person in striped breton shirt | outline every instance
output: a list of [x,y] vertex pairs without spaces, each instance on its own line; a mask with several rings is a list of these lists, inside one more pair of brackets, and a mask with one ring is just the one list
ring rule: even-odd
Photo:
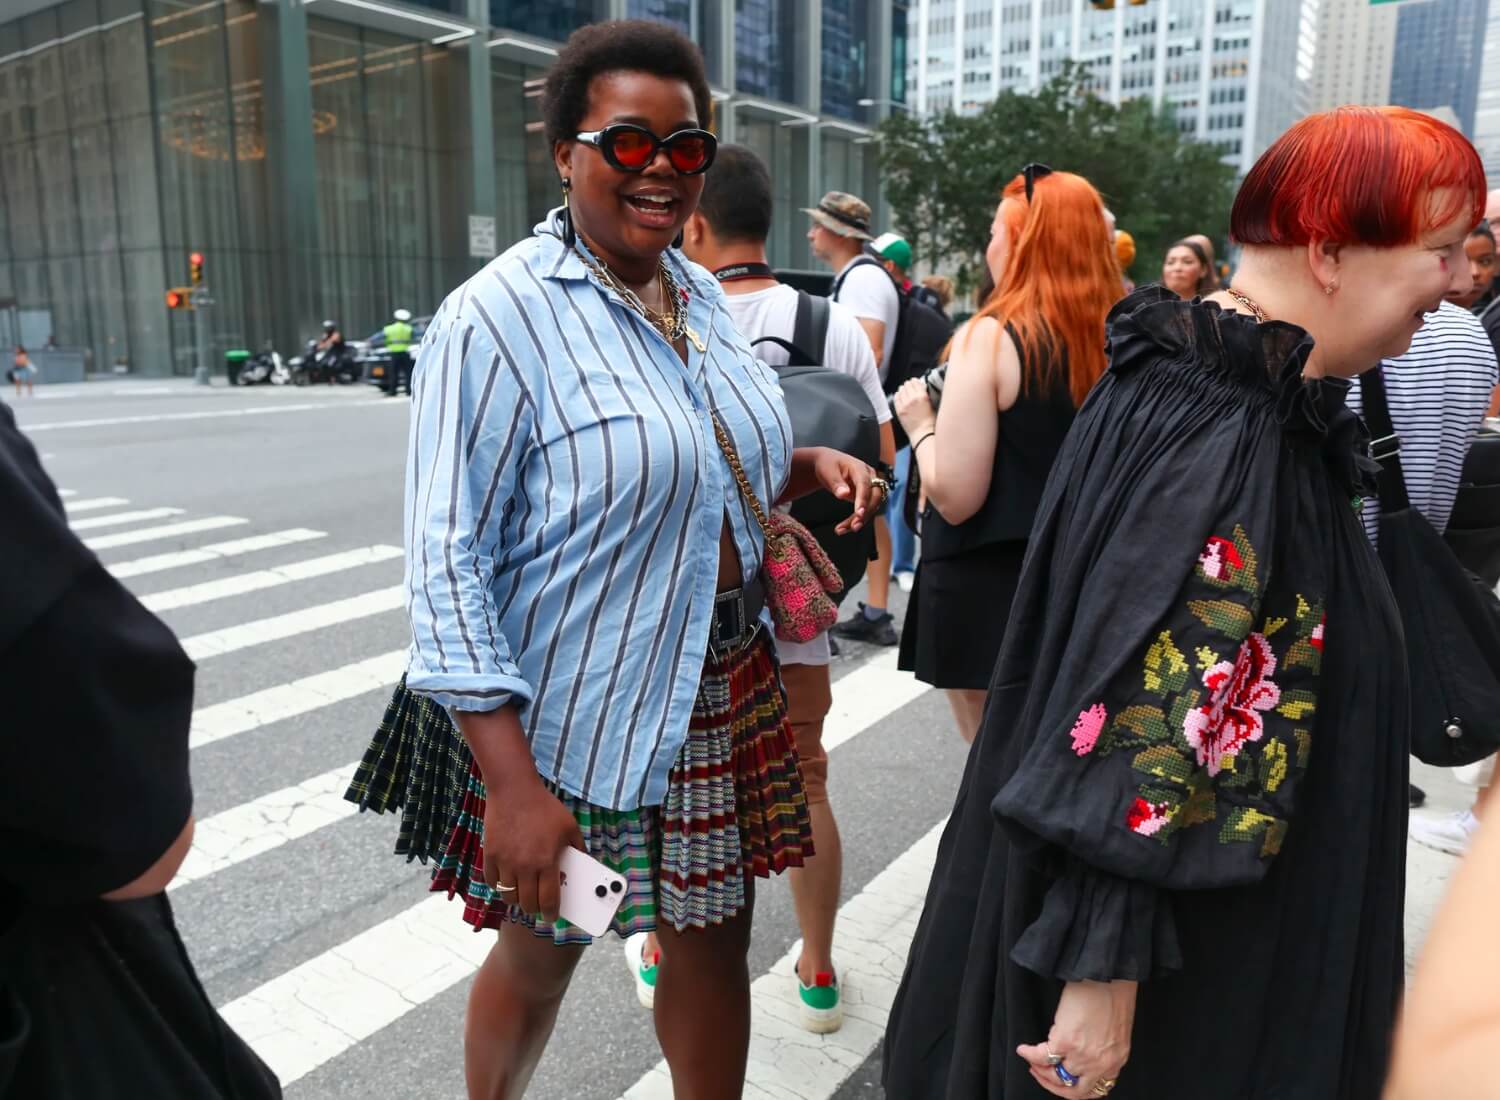
[[[1456,498],[1466,456],[1500,382],[1496,351],[1480,319],[1460,304],[1461,295],[1428,314],[1406,354],[1382,362],[1391,421],[1401,440],[1401,463],[1411,503],[1440,534],[1446,529]],[[1455,854],[1463,852],[1477,826],[1475,811],[1471,808],[1442,818],[1412,816],[1409,834],[1421,844]],[[1372,544],[1378,543],[1379,501],[1366,501],[1361,518]],[[1484,788],[1493,777],[1493,760],[1487,768],[1460,770]],[[1350,407],[1363,414],[1361,383],[1357,379],[1348,399]],[[1425,792],[1411,784],[1410,801],[1414,808],[1425,802]]]

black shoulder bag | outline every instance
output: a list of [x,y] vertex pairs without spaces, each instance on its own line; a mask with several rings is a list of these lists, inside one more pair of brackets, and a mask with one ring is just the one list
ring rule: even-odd
[[1399,457],[1399,441],[1391,421],[1380,367],[1360,376],[1365,417],[1376,439],[1371,452],[1381,462],[1379,553],[1404,624],[1411,691],[1411,749],[1422,762],[1454,768],[1481,760],[1500,749],[1500,601],[1491,588],[1462,565],[1443,538],[1410,502]]
[[[822,365],[830,312],[828,299],[800,291],[792,342],[770,336],[754,340],[752,347],[768,342],[784,348],[789,356],[788,364],[776,368],[792,425],[795,447],[821,446],[838,450],[876,467],[880,458],[880,434],[874,411],[862,385],[850,375]],[[838,536],[833,529],[851,515],[853,506],[822,490],[799,499],[792,505],[791,516],[808,528],[838,569],[845,589],[832,597],[838,603],[863,576],[874,551],[872,524],[863,531]]]

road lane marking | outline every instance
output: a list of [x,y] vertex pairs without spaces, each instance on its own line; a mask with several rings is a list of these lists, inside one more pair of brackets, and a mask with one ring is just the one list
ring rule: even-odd
[[[493,937],[475,934],[444,895],[426,900],[274,978],[222,1008],[223,1015],[272,1068],[286,1087],[471,975],[487,954]],[[836,947],[845,984],[846,1011],[845,1036],[815,1037],[796,1029],[799,1042],[828,1049],[828,1059],[839,1062],[840,1082],[857,1069],[881,1033],[920,908],[941,825],[937,826],[841,908]],[[351,775],[357,761],[266,797],[279,814],[291,798],[303,813],[295,837],[289,824],[267,831],[264,816],[254,802],[223,812],[211,844],[197,862],[195,881],[304,836],[355,811],[332,777]],[[797,947],[757,984],[754,1057],[791,1025],[761,1018],[772,1005],[782,1017],[796,1010],[781,1006]],[[931,689],[919,684],[913,692],[888,693],[895,707],[876,713],[876,706],[835,705],[824,737],[842,745]],[[895,658],[884,653],[835,683],[835,694],[866,690],[874,679],[854,680],[865,667],[878,664],[887,679]],[[753,1094],[783,1100],[788,1092]],[[650,1087],[654,1069],[635,1088]],[[317,788],[304,797],[296,793],[304,787]]]
[[342,798],[355,773],[358,760],[322,774],[197,821],[191,850],[170,886],[172,891],[311,833],[358,812],[358,806]]
[[116,497],[103,497],[76,501],[64,501],[64,507],[68,515],[88,511],[100,510],[105,508],[116,507],[130,503],[129,499]]
[[69,522],[75,532],[98,529],[104,527],[156,520],[184,514],[184,510],[179,508],[153,508],[93,517]]
[[247,524],[249,520],[241,517],[223,516],[212,516],[110,535],[84,539],[84,546],[96,551],[137,544],[228,527]]
[[277,722],[298,716],[382,688],[389,690],[399,679],[408,655],[404,648],[199,709],[193,715],[190,736],[190,748],[195,749]]
[[326,537],[326,532],[300,528],[294,528],[281,531],[211,544],[192,550],[168,552],[107,566],[108,571],[119,580],[246,554]]
[[402,558],[403,552],[399,547],[375,545],[282,565],[271,569],[254,571],[143,596],[139,600],[149,610],[158,613],[267,589],[290,583],[325,576],[366,565]]
[[[69,489],[59,489],[58,493],[60,497],[65,499],[77,495],[77,490]],[[45,458],[52,457],[49,455],[44,455],[41,457]]]
[[[844,1021],[838,1032],[820,1036],[810,1034],[798,1024],[799,1002],[794,975],[801,948],[799,940],[778,963],[751,984],[752,1030],[744,1095],[747,1100],[829,1100],[881,1042],[921,912],[946,819],[890,863],[838,911],[833,953],[838,965]],[[672,1100],[673,1089],[664,1059],[623,1094],[623,1100]]]
[[73,420],[20,426],[28,434],[56,430],[180,421],[190,421],[333,409],[402,407],[402,403],[382,400],[351,399],[327,402],[250,407],[242,409],[224,409],[174,413],[149,414]]
[[929,691],[930,687],[909,674],[897,672],[897,651],[889,648],[837,680],[833,685],[832,706],[824,722],[823,749],[830,751]]
[[394,610],[405,607],[405,587],[398,585],[319,605],[302,608],[292,612],[245,623],[183,639],[180,644],[191,659],[199,661]]

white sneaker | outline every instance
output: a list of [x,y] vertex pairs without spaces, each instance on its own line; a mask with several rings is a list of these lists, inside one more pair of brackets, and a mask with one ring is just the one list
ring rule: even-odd
[[1412,815],[1409,824],[1409,834],[1411,839],[1427,847],[1453,855],[1464,855],[1479,824],[1471,809],[1437,818]]
[[914,573],[910,571],[899,571],[894,574],[894,578],[900,590],[906,593],[910,593],[913,590],[915,577]]
[[659,956],[648,964],[642,954],[648,936],[644,933],[636,933],[625,940],[624,951],[627,965],[631,971],[638,1000],[642,1007],[651,1010],[654,1006],[654,998],[659,962]]

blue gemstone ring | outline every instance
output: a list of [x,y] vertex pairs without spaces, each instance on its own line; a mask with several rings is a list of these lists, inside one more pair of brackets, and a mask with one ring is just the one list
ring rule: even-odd
[[1064,1086],[1071,1087],[1078,1083],[1079,1078],[1070,1072],[1060,1063],[1053,1067],[1055,1073],[1059,1080]]

